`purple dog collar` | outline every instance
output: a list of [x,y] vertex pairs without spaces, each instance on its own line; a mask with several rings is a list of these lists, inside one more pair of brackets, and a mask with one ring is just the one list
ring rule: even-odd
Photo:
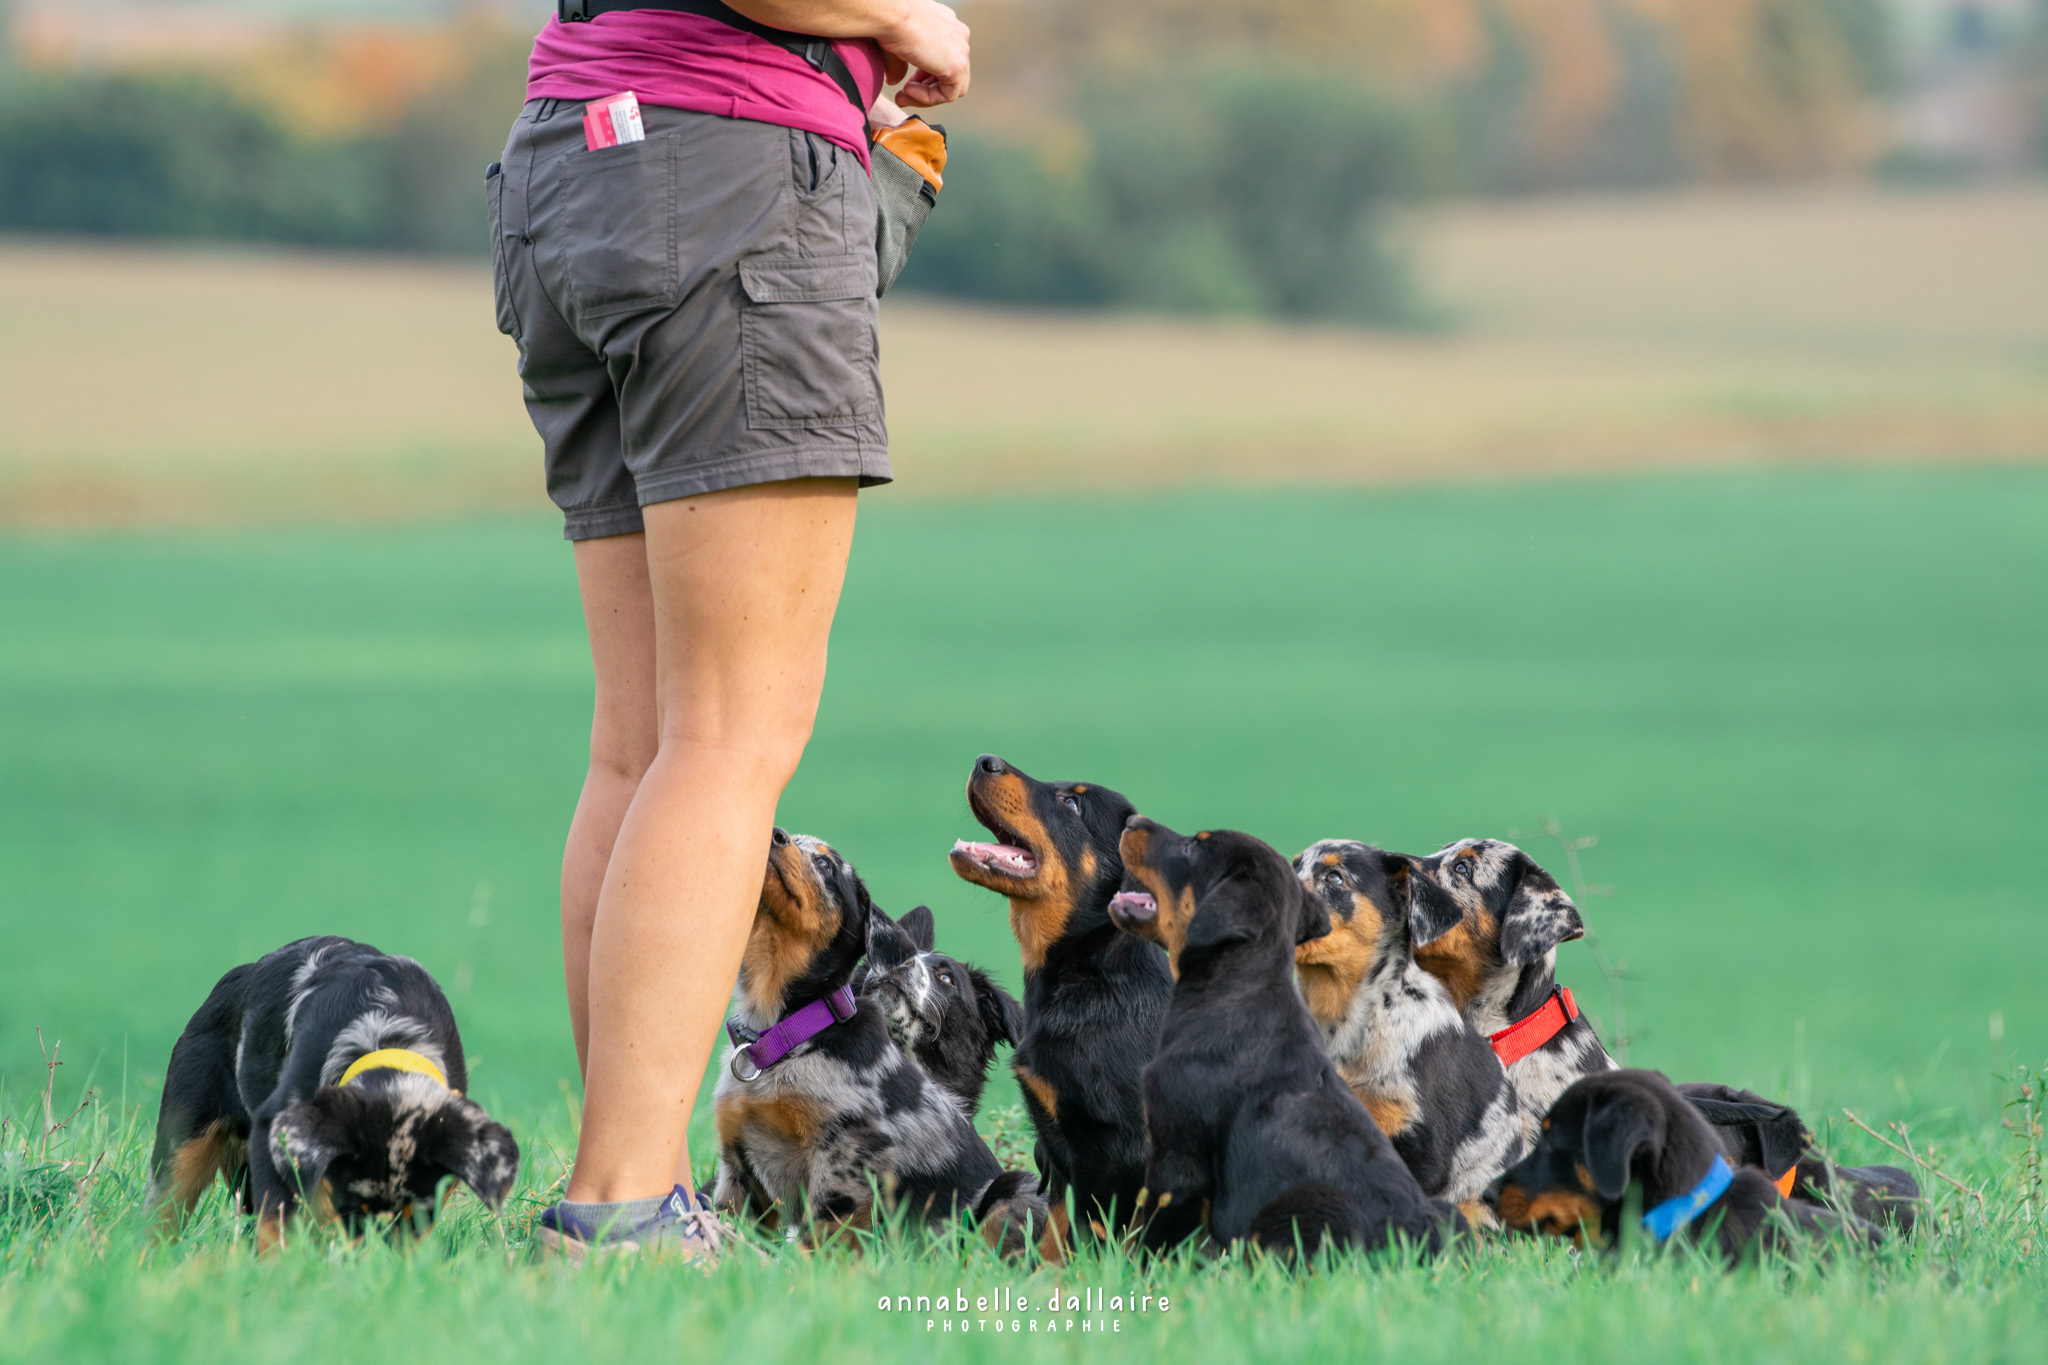
[[[851,1018],[857,1008],[852,986],[842,986],[828,996],[811,1002],[788,1014],[753,1040],[737,1047],[730,1062],[731,1075],[743,1082],[751,1081],[778,1063],[797,1047],[815,1037],[834,1024]],[[728,1021],[728,1032],[733,1033],[736,1020]]]

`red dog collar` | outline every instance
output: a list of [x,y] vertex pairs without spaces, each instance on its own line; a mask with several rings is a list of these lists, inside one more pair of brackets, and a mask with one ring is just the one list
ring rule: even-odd
[[1511,1066],[1548,1042],[1580,1016],[1570,990],[1560,985],[1555,987],[1551,995],[1533,1012],[1506,1028],[1489,1035],[1489,1042],[1504,1067]]

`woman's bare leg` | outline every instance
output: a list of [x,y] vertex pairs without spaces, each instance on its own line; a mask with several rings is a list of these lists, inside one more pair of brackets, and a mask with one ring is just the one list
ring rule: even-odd
[[777,802],[809,739],[823,680],[829,631],[843,580],[855,517],[855,484],[850,478],[772,483],[646,507],[646,555],[654,619],[657,750],[630,802],[605,869],[589,942],[584,1121],[567,1198],[582,1203],[657,1196],[690,1179],[684,1131],[729,997],[760,890]]
[[591,932],[608,863],[629,804],[657,750],[655,619],[644,533],[576,541],[575,560],[596,680],[589,767],[565,846],[561,887],[563,955],[569,1007],[579,1073],[587,1069],[589,956]]

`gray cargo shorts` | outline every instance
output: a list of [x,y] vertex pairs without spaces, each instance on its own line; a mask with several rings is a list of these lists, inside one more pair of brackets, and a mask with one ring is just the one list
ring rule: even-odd
[[547,491],[565,515],[565,538],[577,540],[639,531],[645,504],[747,485],[806,477],[855,477],[863,487],[890,480],[879,371],[875,200],[868,177],[854,154],[806,130],[666,108],[643,107],[646,140],[592,151],[585,147],[580,101],[530,100],[513,126],[498,174],[487,176],[498,326],[517,342],[526,406],[544,445]]

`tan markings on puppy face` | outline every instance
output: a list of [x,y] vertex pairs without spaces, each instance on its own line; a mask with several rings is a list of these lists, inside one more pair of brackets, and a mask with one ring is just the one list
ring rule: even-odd
[[1058,1116],[1058,1096],[1051,1084],[1042,1077],[1021,1066],[1013,1066],[1013,1070],[1021,1084],[1044,1110],[1049,1119],[1056,1121]]
[[810,860],[814,853],[833,856],[828,845],[800,836],[771,849],[759,904],[742,960],[741,978],[747,1003],[758,1015],[778,1015],[786,988],[803,974],[817,953],[830,943],[840,927],[842,912]]
[[1595,1185],[1588,1169],[1582,1164],[1575,1164],[1573,1169],[1575,1176],[1581,1187],[1586,1193],[1591,1194],[1595,1192]]
[[1375,1093],[1356,1092],[1377,1126],[1389,1137],[1398,1136],[1417,1120],[1418,1114],[1416,1106],[1411,1102]]
[[[950,862],[960,878],[1002,894],[1009,900],[1012,932],[1019,944],[1024,970],[1035,971],[1042,967],[1049,947],[1060,938],[1073,914],[1076,888],[1081,882],[1060,855],[1042,821],[1031,809],[1030,792],[1021,776],[1007,770],[990,778],[977,774],[971,783],[971,797],[1004,829],[990,832],[1019,841],[1036,859],[1036,873],[1028,878],[1014,877],[997,868],[981,865],[956,850]],[[1082,874],[1082,880],[1094,871],[1091,861]]]
[[217,1176],[228,1173],[240,1164],[246,1148],[232,1133],[226,1122],[217,1120],[176,1148],[172,1155],[165,1198],[166,1209],[176,1214],[189,1213]]
[[1576,1192],[1564,1190],[1545,1191],[1532,1196],[1517,1185],[1510,1184],[1503,1187],[1496,1206],[1500,1218],[1508,1227],[1550,1235],[1580,1237],[1584,1228],[1598,1229],[1600,1222],[1600,1208],[1594,1201]]
[[716,1127],[721,1145],[730,1148],[741,1147],[743,1135],[773,1138],[794,1148],[809,1149],[815,1144],[821,1124],[821,1111],[817,1102],[798,1096],[757,1097],[744,1093],[728,1096],[715,1106]]
[[[1332,932],[1301,944],[1296,949],[1297,971],[1305,1001],[1318,1024],[1331,1027],[1345,1016],[1358,987],[1379,963],[1384,927],[1383,915],[1369,897],[1355,891],[1350,894],[1348,911],[1339,910],[1332,915]],[[1332,865],[1335,854],[1322,860]],[[1310,895],[1318,894],[1311,884]]]
[[[1177,981],[1179,958],[1185,946],[1188,928],[1196,910],[1191,887],[1174,890],[1145,860],[1149,853],[1150,831],[1142,828],[1125,829],[1120,840],[1120,849],[1127,873],[1147,892],[1152,895],[1157,907],[1156,917],[1148,924],[1133,932],[1167,950],[1171,974]],[[1207,831],[1194,836],[1199,840],[1208,838]]]
[[1429,944],[1417,947],[1414,954],[1416,962],[1445,985],[1460,1011],[1478,993],[1497,956],[1499,927],[1492,915],[1483,909],[1468,908],[1461,923]]

